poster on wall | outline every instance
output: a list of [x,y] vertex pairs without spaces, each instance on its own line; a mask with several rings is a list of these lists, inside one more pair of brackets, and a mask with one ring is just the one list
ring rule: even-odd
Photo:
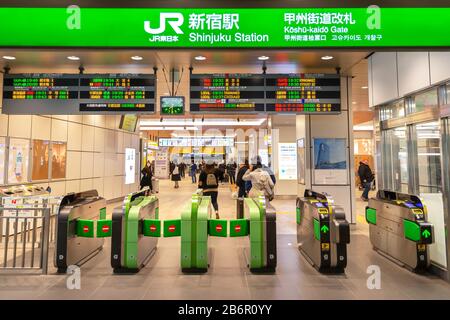
[[135,183],[135,176],[136,172],[135,168],[136,164],[135,153],[135,149],[129,148],[125,148],[125,184],[131,184]]
[[347,150],[346,139],[342,138],[314,138],[314,157],[313,161],[314,175],[314,184],[335,185],[344,185],[348,184],[347,159]]
[[5,160],[6,144],[6,140],[4,137],[0,137],[0,184],[5,184],[5,179],[4,175],[5,169]]
[[52,142],[52,149],[51,153],[52,159],[52,167],[51,172],[52,170],[51,178],[54,179],[64,179],[66,176],[66,159],[67,147],[67,143],[63,142]]
[[305,141],[303,138],[297,140],[297,161],[298,161],[297,165],[298,179],[298,183],[303,184],[305,184]]
[[43,140],[32,140],[32,181],[44,180],[48,180],[49,170],[49,141]]
[[169,166],[168,149],[166,148],[160,148],[162,149],[156,151],[155,162],[155,177],[165,179],[167,179],[169,175]]
[[8,177],[8,184],[23,183],[28,182],[28,168],[29,158],[30,144],[29,140],[15,138],[11,138],[9,145],[9,154]]
[[297,158],[296,143],[278,143],[278,148],[279,177],[280,180],[297,180]]

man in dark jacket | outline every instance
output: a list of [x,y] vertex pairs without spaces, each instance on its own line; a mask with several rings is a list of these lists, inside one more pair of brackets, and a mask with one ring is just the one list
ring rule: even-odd
[[361,199],[364,201],[368,201],[369,194],[370,188],[371,190],[371,185],[374,178],[372,171],[369,166],[367,160],[363,160],[362,162],[361,160],[358,170],[358,174],[362,185],[364,189]]
[[246,195],[246,187],[245,189],[246,182],[242,178],[249,168],[248,160],[245,160],[245,163],[241,163],[240,168],[237,174],[236,181],[236,185],[238,188],[238,197],[241,198],[245,197]]

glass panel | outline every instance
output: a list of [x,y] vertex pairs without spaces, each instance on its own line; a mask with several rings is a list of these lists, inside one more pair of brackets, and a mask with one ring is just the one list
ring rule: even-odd
[[28,165],[29,161],[30,141],[25,139],[21,139],[11,138],[9,146],[9,154],[8,177],[8,184],[23,183],[28,182]]
[[440,123],[436,121],[416,125],[417,139],[418,164],[419,176],[419,187],[420,195],[424,201],[427,208],[428,216],[428,220],[434,224],[435,236],[436,243],[430,247],[430,259],[439,265],[446,266],[445,224],[444,223],[444,211],[441,178],[441,161],[440,138]]
[[404,102],[405,101],[401,100],[395,103],[391,106],[392,110],[392,118],[400,118],[405,116],[405,109]]
[[446,100],[447,102],[445,103],[450,104],[450,84],[449,82],[446,86]]
[[425,111],[431,109],[436,108],[438,105],[438,92],[436,88],[433,89],[419,94],[414,97],[415,107],[414,111],[417,112]]
[[32,140],[33,149],[32,156],[32,181],[41,180],[47,180],[49,173],[49,141],[41,140]]
[[0,137],[0,184],[5,184],[4,174],[5,170],[5,162],[6,140],[4,137]]
[[389,144],[391,149],[390,152],[391,157],[390,161],[392,164],[392,173],[393,187],[394,191],[406,193],[408,192],[408,169],[407,146],[406,131],[406,127],[400,127],[393,129],[389,130]]

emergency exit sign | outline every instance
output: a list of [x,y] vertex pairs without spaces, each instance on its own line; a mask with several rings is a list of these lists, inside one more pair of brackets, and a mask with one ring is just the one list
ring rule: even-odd
[[124,47],[147,48],[290,48],[307,47],[311,48],[330,47],[450,47],[450,8],[369,8],[225,8],[217,9],[185,8],[181,9],[143,8],[0,8],[0,46],[5,47]]

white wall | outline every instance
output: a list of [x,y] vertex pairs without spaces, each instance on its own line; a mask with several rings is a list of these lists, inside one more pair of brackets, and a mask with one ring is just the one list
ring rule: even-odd
[[450,79],[450,52],[375,52],[369,59],[369,68],[368,72],[369,84],[369,102],[370,106],[375,106],[397,99],[414,92],[445,80]]
[[[62,195],[66,193],[84,191],[90,189],[97,189],[100,195],[108,199],[120,197],[139,188],[139,133],[130,133],[118,129],[121,116],[115,115],[60,115],[56,116],[32,115],[8,115],[0,114],[0,137],[22,138],[66,142],[67,146],[66,179],[47,180],[35,182],[31,181],[26,184],[36,184],[46,187],[50,185],[53,195]],[[129,185],[124,185],[124,158],[125,148],[133,148],[137,151],[136,173],[135,184]]]

